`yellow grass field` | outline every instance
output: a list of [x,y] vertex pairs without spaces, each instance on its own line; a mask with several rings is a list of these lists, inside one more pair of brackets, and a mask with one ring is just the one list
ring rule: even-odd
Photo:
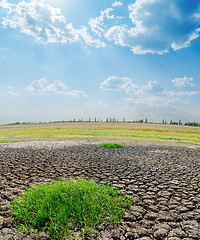
[[200,128],[198,127],[183,126],[171,125],[155,124],[145,123],[126,123],[118,122],[120,123],[90,122],[67,122],[65,123],[47,123],[33,124],[11,125],[4,125],[0,126],[0,143],[18,141],[45,139],[63,140],[66,139],[95,139],[118,140],[124,140],[133,141],[166,143],[173,142],[195,144],[200,144]]

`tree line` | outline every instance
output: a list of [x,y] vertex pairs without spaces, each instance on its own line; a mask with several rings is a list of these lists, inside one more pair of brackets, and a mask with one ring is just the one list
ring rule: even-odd
[[[127,120],[124,117],[123,120],[119,120],[116,118],[107,118],[104,120],[96,118],[92,119],[92,118],[87,119],[89,120],[84,120],[80,118],[78,119],[73,118],[72,120],[67,120],[69,121],[64,120],[60,121],[55,121],[41,122],[43,121],[35,122],[15,122],[7,124],[3,124],[6,125],[17,125],[42,123],[59,123],[76,122],[116,122],[133,123],[147,123],[152,124],[156,122],[149,122],[147,119],[147,117],[144,121],[143,119],[131,121]],[[170,120],[169,124],[164,118],[160,123],[164,124],[175,125],[180,125],[191,126],[200,127],[200,123],[196,122],[187,122],[183,123],[180,119],[177,123],[177,121]]]

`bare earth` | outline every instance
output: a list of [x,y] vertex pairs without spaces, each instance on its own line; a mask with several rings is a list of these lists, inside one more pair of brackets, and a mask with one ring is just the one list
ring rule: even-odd
[[[46,141],[24,142],[0,144],[0,213],[0,240],[22,240],[34,239],[33,234],[22,237],[18,231],[12,225],[10,219],[11,213],[9,209],[9,202],[24,189],[36,183],[47,182],[58,179],[73,177],[78,177],[88,179],[92,179],[100,183],[112,184],[122,190],[122,192],[132,197],[134,204],[134,210],[125,213],[122,223],[116,228],[110,225],[100,226],[98,234],[94,234],[86,238],[103,240],[112,239],[125,240],[132,239],[149,240],[153,239],[176,240],[200,240],[200,148],[194,145],[189,145],[177,146],[154,144],[126,142],[126,148],[122,149],[110,149],[100,148],[98,141],[94,142],[87,140],[74,140],[72,141]],[[48,235],[44,233],[39,233],[39,239],[44,240],[48,239]],[[80,239],[77,235],[76,239]]]

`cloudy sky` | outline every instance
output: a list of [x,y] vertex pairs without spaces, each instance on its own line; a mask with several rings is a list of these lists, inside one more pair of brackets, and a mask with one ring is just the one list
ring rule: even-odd
[[98,118],[102,119],[109,118],[136,120],[146,118],[150,121],[160,122],[164,119],[176,121],[200,121],[200,0],[192,0],[89,0],[0,0],[0,124],[21,121],[51,121],[60,120]]

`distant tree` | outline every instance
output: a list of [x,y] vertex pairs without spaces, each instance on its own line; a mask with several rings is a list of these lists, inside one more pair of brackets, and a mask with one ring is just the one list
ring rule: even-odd
[[145,122],[146,124],[148,121],[146,117]]
[[184,124],[187,126],[193,126],[200,127],[200,124],[197,122],[188,122]]
[[170,124],[173,125],[178,125],[178,122],[172,121],[171,119]]

